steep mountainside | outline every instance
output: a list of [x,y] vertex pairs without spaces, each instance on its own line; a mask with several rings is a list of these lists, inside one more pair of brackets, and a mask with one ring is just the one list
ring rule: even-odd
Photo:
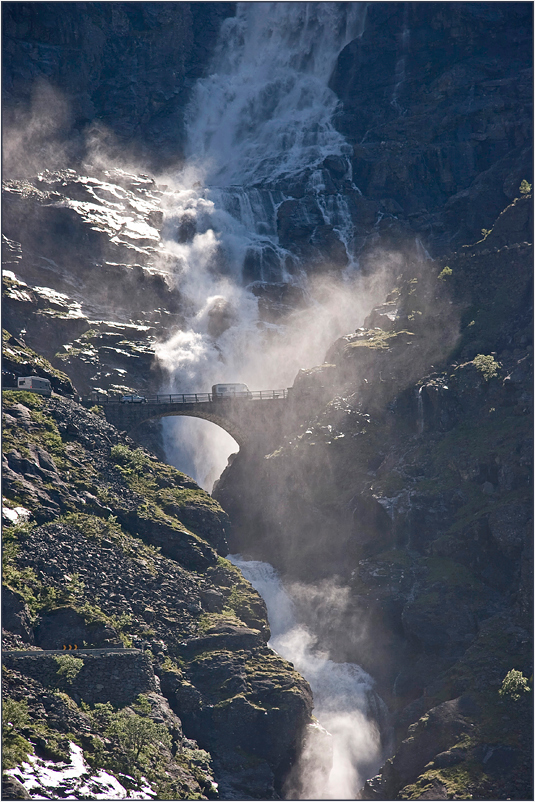
[[530,174],[532,139],[532,8],[526,3],[428,3],[368,3],[364,35],[348,44],[340,56],[330,84],[343,103],[335,123],[353,145],[353,177],[365,197],[380,203],[385,213],[407,224],[430,242],[434,252],[449,252],[452,246],[474,241],[482,227],[489,227],[505,205],[514,198],[521,180]]
[[[3,649],[29,650],[27,657],[4,651],[3,699],[8,720],[4,719],[4,769],[16,766],[27,754],[58,760],[69,755],[69,743],[82,746],[85,759],[94,768],[127,774],[126,782],[139,789],[142,775],[159,798],[272,798],[291,766],[311,712],[311,695],[307,683],[265,645],[270,633],[262,600],[234,567],[219,555],[226,554],[227,516],[215,502],[190,479],[143,450],[107,423],[96,409],[89,411],[60,394],[49,399],[23,392],[5,390],[4,395],[3,481],[4,531]],[[137,716],[145,733],[137,755],[120,727],[130,716]],[[41,650],[78,646],[77,656],[47,656]],[[11,342],[9,350],[33,365],[33,353]],[[39,362],[43,375],[58,376],[42,358]],[[82,651],[84,647],[107,649],[104,653]]]
[[[372,310],[363,327],[336,342],[326,355],[326,364],[299,374],[292,390],[294,404],[309,413],[273,453],[257,458],[239,454],[216,486],[215,495],[231,516],[230,548],[271,562],[305,591],[302,611],[340,660],[358,661],[375,677],[392,711],[398,747],[379,777],[366,784],[365,798],[525,798],[530,792],[531,697],[526,680],[532,675],[531,655],[532,603],[532,196],[520,196],[505,210],[480,242],[451,254],[440,265],[408,255],[383,305]],[[333,609],[322,589],[334,584],[345,591],[340,609]],[[518,698],[502,684],[511,671],[520,673]]]
[[[264,602],[226,558],[228,552],[271,562],[294,591],[298,614],[333,660],[356,662],[371,674],[391,716],[393,755],[361,793],[366,799],[532,799],[532,263],[532,5],[526,2],[259,4],[163,2],[2,3],[3,166],[2,224],[4,581],[3,648],[30,654],[4,654],[4,762],[30,788],[19,764],[33,753],[37,759],[87,761],[93,772],[75,789],[80,797],[97,792],[180,798],[267,799],[282,798],[313,709],[310,688],[296,670],[266,647],[269,631]],[[288,397],[288,413],[270,453],[238,453],[209,496],[182,472],[165,464],[165,448],[195,450],[157,422],[128,434],[111,427],[90,395],[206,391],[215,380],[242,381],[242,369],[258,377],[288,375],[300,337],[284,339],[294,322],[325,352],[303,364]],[[50,377],[51,399],[16,391],[17,376]],[[4,798],[27,798],[13,774],[3,789]],[[365,314],[352,282],[375,292]],[[334,310],[323,299],[332,285],[343,288]],[[70,645],[104,652],[43,654]],[[377,306],[381,276],[388,286]],[[339,325],[349,306],[349,326]]]
[[86,136],[99,133],[105,128],[107,145],[118,153],[128,148],[132,156],[141,157],[154,167],[179,160],[184,144],[184,109],[195,81],[204,71],[208,55],[213,48],[221,20],[234,13],[235,3],[128,2],[119,4],[86,2],[74,5],[70,3],[5,3],[2,8],[3,64],[3,101],[4,121],[13,126],[26,148],[26,158],[21,161],[15,158],[6,137],[4,156],[8,170],[25,174],[33,155],[30,151],[36,144],[45,149],[49,168],[64,166],[66,158],[76,159],[84,155],[87,145]]

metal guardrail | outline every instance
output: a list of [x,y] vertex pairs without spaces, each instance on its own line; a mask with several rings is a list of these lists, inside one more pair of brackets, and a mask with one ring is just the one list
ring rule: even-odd
[[97,404],[112,404],[137,405],[141,406],[146,403],[177,404],[208,403],[224,403],[229,400],[238,399],[261,400],[282,400],[288,398],[289,392],[286,388],[282,390],[238,392],[234,394],[222,396],[210,393],[166,394],[160,394],[150,397],[143,397],[144,401],[128,401],[122,402],[120,397],[111,397],[98,393],[93,393],[87,400],[88,403]]
[[68,654],[72,656],[78,656],[82,654],[93,654],[98,656],[100,654],[141,654],[143,650],[136,648],[123,648],[113,647],[91,648],[81,647],[75,650],[54,649],[16,650],[2,650],[1,655],[29,656],[35,656],[39,657],[45,655],[55,654],[62,655]]

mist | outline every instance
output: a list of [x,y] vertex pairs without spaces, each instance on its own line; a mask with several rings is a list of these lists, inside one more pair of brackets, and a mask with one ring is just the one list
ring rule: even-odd
[[43,80],[35,82],[29,103],[13,109],[4,110],[2,122],[2,166],[4,179],[23,179],[34,175],[45,168],[54,169],[64,168],[78,148],[79,143],[72,135],[71,127],[72,117],[69,104],[62,93]]
[[[180,245],[170,242],[167,246],[178,256],[177,274],[170,279],[178,282],[188,316],[188,329],[178,331],[156,345],[156,356],[169,377],[163,392],[209,392],[212,385],[221,382],[243,382],[252,390],[276,390],[291,387],[298,370],[323,363],[327,349],[337,337],[352,331],[360,325],[372,306],[384,297],[388,271],[379,269],[370,277],[356,273],[342,275],[334,273],[300,279],[304,300],[299,308],[285,311],[275,323],[263,320],[257,298],[249,288],[243,286],[239,276],[220,275],[213,266],[221,257],[216,236],[211,230],[195,235],[190,243]],[[186,463],[196,465],[194,476],[207,490],[225,468],[229,454],[237,449],[229,436],[221,436],[213,424],[202,427],[188,419],[165,419],[163,424],[168,458],[175,465]]]
[[[243,560],[240,555],[232,555],[228,558],[237,566],[260,594],[266,603],[271,632],[270,647],[284,658],[292,662],[295,667],[308,681],[314,694],[314,713],[317,723],[310,725],[305,735],[298,763],[292,770],[285,787],[285,799],[355,799],[366,779],[376,773],[386,754],[378,722],[385,723],[384,704],[375,692],[373,679],[357,664],[334,662],[329,653],[319,648],[314,632],[299,621],[293,594],[299,589],[285,587],[275,570],[265,562]],[[336,625],[335,614],[330,624]],[[324,587],[325,598],[329,595]]]

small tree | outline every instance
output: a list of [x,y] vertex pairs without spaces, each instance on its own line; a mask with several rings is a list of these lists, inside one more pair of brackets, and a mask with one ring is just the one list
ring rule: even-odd
[[29,718],[28,705],[26,700],[16,701],[10,698],[5,698],[2,703],[2,726],[5,732],[12,732],[15,730],[20,730],[27,726],[29,722]]
[[487,355],[479,354],[473,359],[473,363],[476,368],[482,375],[486,381],[487,381],[498,376],[500,365],[494,358],[492,355]]
[[125,753],[128,769],[131,772],[134,765],[145,766],[150,758],[156,756],[162,747],[170,749],[172,744],[171,736],[165,726],[156,723],[148,717],[151,711],[150,702],[141,694],[132,709],[124,709],[113,715],[105,734],[116,736],[122,749]]
[[70,655],[59,655],[54,657],[54,659],[58,665],[57,673],[59,677],[64,678],[66,682],[71,686],[84,664],[83,660],[79,658],[76,658]]
[[498,692],[503,701],[509,699],[516,702],[526,693],[530,691],[529,680],[523,676],[522,672],[513,668],[506,675]]
[[13,768],[26,760],[29,754],[33,752],[33,748],[29,741],[20,734],[30,723],[28,707],[26,700],[17,701],[5,697],[2,702],[2,770]]
[[82,709],[89,713],[92,722],[98,730],[103,730],[109,727],[114,714],[114,709],[110,702],[103,703],[96,703],[92,711],[87,705],[82,704]]
[[531,184],[525,179],[523,179],[520,185],[519,189],[521,194],[523,195],[527,195],[531,193],[532,189],[532,184]]

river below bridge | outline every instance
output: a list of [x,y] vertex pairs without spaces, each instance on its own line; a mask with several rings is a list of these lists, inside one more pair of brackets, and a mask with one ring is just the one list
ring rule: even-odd
[[385,758],[385,744],[388,740],[387,715],[386,707],[375,691],[373,678],[356,664],[334,662],[322,649],[313,633],[298,621],[294,602],[275,569],[266,562],[245,559],[236,554],[227,557],[261,595],[266,604],[271,632],[270,647],[295,667],[310,684],[314,697],[314,715],[318,722],[309,732],[297,771],[293,772],[287,790],[289,799],[355,799],[367,778],[376,774]]

